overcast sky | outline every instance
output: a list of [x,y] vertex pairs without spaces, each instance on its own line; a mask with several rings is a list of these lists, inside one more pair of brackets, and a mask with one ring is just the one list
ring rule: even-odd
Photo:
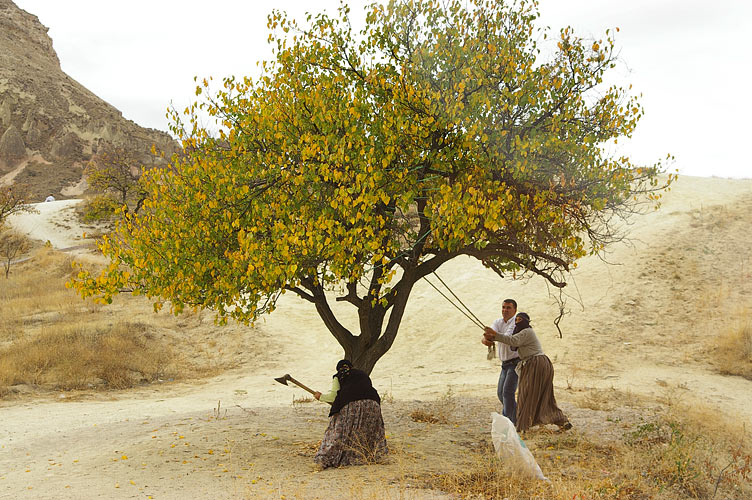
[[[741,0],[541,0],[541,24],[550,26],[555,35],[562,26],[571,25],[577,34],[603,39],[606,28],[620,27],[616,40],[624,64],[616,71],[617,82],[625,86],[631,83],[636,94],[641,93],[645,114],[633,139],[620,147],[619,153],[631,156],[638,163],[650,164],[670,153],[677,157],[672,167],[684,175],[734,177],[752,177],[752,154],[746,151],[752,134],[752,68],[752,2]],[[257,60],[268,59],[271,54],[267,41],[266,17],[272,7],[285,10],[301,21],[306,11],[335,10],[339,0],[306,1],[278,0],[271,2],[236,0],[132,0],[126,3],[97,0],[13,0],[17,5],[35,15],[47,26],[64,71],[90,90],[122,111],[125,117],[147,127],[167,130],[166,108],[172,103],[181,110],[195,98],[193,77],[255,74]],[[356,28],[362,20],[363,0],[350,1]]]

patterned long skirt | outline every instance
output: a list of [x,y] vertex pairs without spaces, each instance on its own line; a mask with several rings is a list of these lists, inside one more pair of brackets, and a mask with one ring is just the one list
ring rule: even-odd
[[538,355],[526,360],[520,370],[516,425],[517,431],[524,431],[535,425],[544,424],[554,424],[562,426],[568,422],[567,418],[557,405],[554,394],[553,383],[554,370],[550,359],[545,355]]
[[379,403],[372,400],[357,400],[347,404],[336,414],[331,417],[320,446],[314,458],[315,462],[324,468],[377,462],[388,453],[383,420]]

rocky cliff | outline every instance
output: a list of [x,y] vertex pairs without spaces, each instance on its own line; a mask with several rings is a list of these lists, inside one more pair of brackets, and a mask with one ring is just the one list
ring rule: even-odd
[[0,0],[0,184],[24,183],[36,197],[52,193],[58,196],[73,195],[81,192],[83,167],[94,153],[109,145],[125,148],[137,154],[144,164],[152,164],[155,160],[150,153],[152,145],[170,155],[177,146],[168,134],[156,130],[143,128],[124,118],[118,110],[95,95],[62,71],[47,28],[40,23],[37,17],[19,8],[10,0]]

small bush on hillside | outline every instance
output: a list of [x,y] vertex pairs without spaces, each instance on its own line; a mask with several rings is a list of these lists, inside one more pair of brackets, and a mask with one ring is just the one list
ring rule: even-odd
[[5,278],[7,279],[10,273],[10,270],[15,260],[19,258],[30,249],[31,245],[29,239],[24,235],[12,230],[3,230],[0,226],[0,257]]
[[83,209],[83,220],[86,222],[104,222],[112,220],[115,216],[117,212],[121,207],[120,203],[112,197],[108,195],[101,195],[93,198],[87,202]]
[[725,333],[720,336],[717,347],[717,354],[716,359],[721,373],[725,375],[737,375],[752,380],[752,322],[749,318],[749,311],[743,311],[741,315],[741,319],[734,325],[727,329]]

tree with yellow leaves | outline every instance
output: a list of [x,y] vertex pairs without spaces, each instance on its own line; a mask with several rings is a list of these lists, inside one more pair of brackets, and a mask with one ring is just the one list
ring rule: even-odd
[[[616,63],[612,33],[595,43],[575,36],[571,29],[562,30],[544,58],[545,30],[536,30],[537,3],[529,2],[415,0],[370,5],[362,33],[352,33],[348,7],[342,4],[336,16],[310,15],[305,28],[278,11],[269,16],[270,42],[276,47],[274,60],[263,63],[260,78],[226,78],[222,90],[186,109],[186,119],[174,114],[174,131],[183,143],[183,156],[174,158],[170,169],[150,170],[143,179],[149,194],[141,214],[127,214],[118,231],[100,244],[111,265],[96,278],[83,269],[73,283],[83,295],[107,302],[121,290],[152,296],[157,309],[167,300],[176,314],[187,306],[214,309],[221,324],[230,318],[248,323],[273,310],[281,293],[290,292],[311,303],[353,364],[368,373],[393,344],[414,284],[456,256],[474,256],[501,276],[538,274],[557,287],[565,286],[565,275],[583,255],[598,253],[621,236],[616,227],[624,217],[658,200],[660,163],[643,168],[606,153],[605,144],[631,135],[643,110],[624,88],[603,85],[603,78]],[[330,308],[332,295],[353,306],[359,325],[357,333],[347,329]],[[200,113],[208,113],[222,124],[216,134],[201,125]],[[209,81],[197,87],[197,95],[209,93]]]
[[[122,207],[125,212],[131,211],[138,213],[147,195],[139,181],[145,168],[135,152],[122,147],[107,146],[88,163],[84,172],[89,185],[95,190],[102,193],[95,201],[94,206]],[[112,200],[108,203],[102,201]]]

